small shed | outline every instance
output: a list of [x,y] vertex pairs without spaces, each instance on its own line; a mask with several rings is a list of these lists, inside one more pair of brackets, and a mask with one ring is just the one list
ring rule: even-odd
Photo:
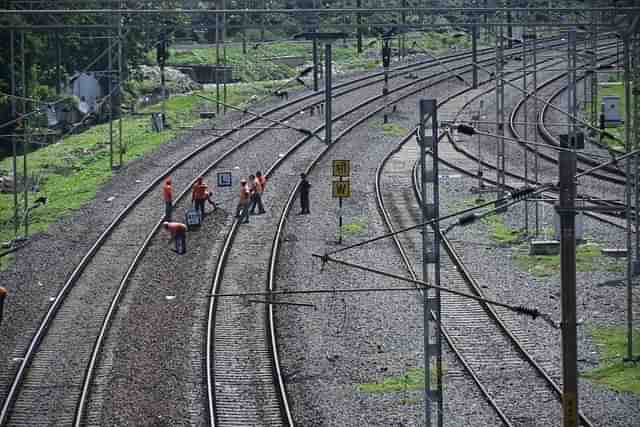
[[603,107],[605,126],[619,126],[622,120],[620,113],[620,96],[603,96],[602,99],[603,103]]
[[90,112],[96,112],[97,107],[96,104],[97,100],[103,96],[101,87],[99,81],[91,73],[75,73],[70,79],[70,84],[73,95],[78,97],[80,100],[79,108],[83,114]]

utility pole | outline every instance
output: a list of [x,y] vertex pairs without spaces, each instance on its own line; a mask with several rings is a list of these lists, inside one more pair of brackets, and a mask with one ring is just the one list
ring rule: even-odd
[[[563,427],[577,427],[578,421],[577,357],[576,310],[576,256],[575,213],[576,182],[574,177],[576,173],[576,155],[574,150],[564,150],[559,152],[559,177],[560,197],[557,209],[560,219],[561,255],[561,293],[562,315],[563,399]],[[568,84],[567,88],[569,117],[567,143],[565,148],[575,148],[576,81],[576,32],[572,28],[568,35]]]
[[[510,50],[513,46],[513,34],[512,19],[511,4],[511,0],[508,0],[505,5],[508,9],[507,14],[507,24],[508,22],[507,31],[507,38],[508,36],[507,46]],[[502,34],[501,32],[501,36],[502,38]]]
[[[123,159],[124,149],[122,141],[123,136],[122,109],[122,90],[123,78],[122,74],[123,60],[123,51],[122,46],[123,42],[122,23],[122,16],[118,15],[118,66],[117,95],[118,130],[118,134],[119,168],[123,167]],[[124,4],[121,1],[120,8],[124,8]],[[110,78],[113,76],[110,73]]]
[[[247,55],[247,42],[246,37],[247,17],[247,13],[245,12],[243,13],[242,22],[242,49],[243,55]],[[248,1],[246,0],[245,0],[244,5],[246,10],[248,8],[247,5]]]
[[[27,156],[29,137],[28,120],[25,116],[22,120],[23,133],[22,137],[23,163],[23,198],[24,220],[24,236],[28,237],[29,233],[28,228],[28,188]],[[21,31],[21,82],[22,86],[21,95],[23,96],[22,109],[22,114],[26,116],[28,107],[27,101],[28,95],[26,72],[26,63],[25,54],[26,50],[25,37],[25,32]]]
[[496,132],[499,136],[497,144],[497,156],[496,160],[497,172],[497,195],[498,199],[503,199],[505,190],[505,158],[504,153],[505,141],[504,137],[505,133],[504,126],[505,119],[504,104],[504,41],[503,26],[498,24],[498,36],[496,40],[497,45],[496,66],[496,71],[495,75],[496,83]]
[[328,146],[332,144],[332,46],[330,42],[325,43],[325,142]]
[[[422,280],[440,287],[440,228],[438,223],[428,226],[427,222],[439,216],[438,139],[437,104],[436,99],[422,99],[419,103],[419,127],[418,142],[420,150],[421,198],[421,221],[425,224],[422,229]],[[425,419],[424,426],[429,427],[434,426],[443,427],[442,357],[441,328],[441,302],[439,290],[425,289],[423,295],[423,317],[425,384],[424,394],[425,404]],[[432,363],[435,358],[436,378],[435,388],[431,385]],[[431,150],[432,164],[429,169],[426,160],[427,150]],[[434,404],[437,411],[436,423],[432,423]],[[431,200],[427,199],[429,195],[428,187],[431,187]],[[430,120],[431,128],[427,128],[427,121]],[[435,342],[431,342],[432,333],[435,338]],[[435,317],[432,322],[431,315],[432,311]]]
[[[598,85],[597,62],[598,34],[598,29],[597,25],[598,19],[598,13],[592,10],[591,15],[591,20],[593,25],[591,27],[591,47],[592,53],[591,60],[590,81],[591,91],[590,95],[591,99],[591,114],[590,121],[593,126],[597,126],[598,122],[598,110],[599,106],[598,99]],[[596,6],[596,0],[591,0],[591,6],[592,8]]]
[[391,56],[391,46],[390,48],[391,36],[384,36],[382,39],[382,58],[384,73],[384,82],[382,91],[383,95],[383,101],[385,104],[383,116],[383,121],[385,124],[388,123],[388,107],[385,105],[388,104],[388,97],[389,89],[388,85],[389,75],[389,71]]
[[[627,239],[627,276],[626,280],[627,306],[627,355],[624,360],[634,361],[633,348],[633,278],[636,273],[633,257],[632,234],[631,226],[633,221],[631,208],[632,198],[632,177],[631,172],[632,162],[638,163],[631,158],[627,158],[625,163],[626,185],[626,219],[627,225],[626,229]],[[634,145],[632,141],[632,119],[631,84],[632,80],[631,73],[631,46],[632,34],[626,33],[623,38],[624,87],[625,111],[625,151],[628,153],[632,151]],[[638,254],[636,251],[636,263],[638,259]]]
[[[226,114],[227,110],[227,89],[226,68],[227,64],[226,53],[226,13],[223,13],[222,18],[222,28],[221,35],[222,39],[223,61],[223,114]],[[223,10],[227,9],[225,0],[221,0],[222,5],[221,6]]]
[[332,144],[332,47],[331,43],[342,38],[343,39],[348,35],[345,33],[322,33],[315,31],[301,34],[302,37],[316,41],[321,40],[325,42],[325,142],[328,146]]
[[[522,53],[523,75],[522,85],[524,94],[528,93],[527,74],[528,70],[527,65],[528,64],[527,57],[527,46],[525,38],[521,36],[522,42]],[[523,137],[526,142],[528,139],[528,127],[527,122],[529,121],[528,114],[528,108],[526,100],[523,103],[523,112],[524,118],[523,133]],[[528,170],[529,172],[528,157],[528,147],[523,146],[524,162],[524,176],[525,186],[529,185],[529,177]],[[528,237],[529,233],[529,201],[525,198],[524,209],[525,232]],[[522,28],[522,34],[524,35],[526,28],[524,25]]]
[[[633,71],[631,77],[633,84],[632,101],[629,105],[633,105],[633,128],[631,133],[634,149],[636,150],[640,149],[640,36],[636,33],[631,39],[631,49],[633,61],[630,65]],[[640,360],[640,355],[633,355],[633,336],[631,331],[633,326],[633,314],[632,309],[633,289],[627,282],[627,309],[629,314],[628,323],[629,334],[628,349],[628,359],[637,361]],[[639,156],[634,156],[634,182],[636,207],[635,214],[635,230],[640,230],[640,214],[637,209],[640,201],[640,161]],[[635,261],[633,271],[634,276],[640,274],[640,233],[636,232],[635,251]],[[626,110],[630,110],[629,106]],[[631,253],[629,249],[628,253]]]
[[473,89],[478,89],[478,81],[477,50],[478,28],[478,24],[474,22],[472,29],[472,58],[473,66],[472,81],[472,85]]
[[[13,178],[14,211],[14,236],[18,236],[19,226],[18,199],[17,184],[18,177],[17,174],[17,143],[14,129],[11,139],[12,141],[12,156]],[[16,120],[17,116],[16,99],[16,90],[15,41],[15,33],[12,29],[10,33],[10,60],[11,96],[11,108],[12,120]],[[13,129],[17,128],[17,123],[13,125]]]
[[[161,96],[162,100],[161,109],[162,126],[165,127],[167,123],[166,114],[166,89],[165,74],[164,69],[166,61],[168,57],[168,46],[167,39],[166,30],[163,28],[157,48],[157,61],[159,65],[160,69],[161,85]],[[111,55],[109,55],[109,60],[111,63]]]
[[[113,110],[114,106],[112,93],[113,91],[113,77],[112,73],[113,69],[112,58],[112,42],[113,34],[110,29],[108,39],[108,53],[107,51],[108,61],[107,66],[108,70],[107,74],[108,82],[109,113],[109,149],[110,169],[114,170],[113,144]],[[161,72],[162,94],[164,100],[163,67],[161,64]],[[163,111],[163,117],[164,115],[164,109]]]
[[[221,104],[220,103],[220,86],[219,84],[220,76],[220,20],[219,13],[216,12],[215,17],[215,29],[216,51],[216,71],[215,75],[216,85],[216,115],[219,116]],[[219,9],[217,1],[215,2],[216,9]],[[264,39],[264,32],[263,34],[262,39]],[[264,31],[264,26],[262,30]]]
[[[360,54],[363,52],[363,46],[362,27],[361,29],[362,22],[361,15],[358,11],[356,14],[357,32],[357,53]],[[357,1],[356,5],[357,9],[361,9],[362,5],[362,0],[357,0]]]
[[[529,33],[533,41],[532,52],[533,50],[533,73],[534,117],[538,118],[539,111],[538,96],[538,91],[537,68],[538,64],[537,57],[537,28],[534,26],[531,33]],[[534,181],[539,183],[539,146],[537,145],[538,141],[538,131],[533,131],[535,147],[534,145]],[[535,202],[535,236],[538,237],[540,233],[540,203],[537,199]],[[522,39],[525,39],[524,35]]]

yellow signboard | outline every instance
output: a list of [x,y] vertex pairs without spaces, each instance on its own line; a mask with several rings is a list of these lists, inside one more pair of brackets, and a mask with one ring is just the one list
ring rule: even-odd
[[350,177],[350,160],[333,160],[332,164],[333,176],[336,177]]
[[346,180],[344,181],[333,181],[332,185],[333,193],[333,198],[347,198],[351,197],[351,188],[350,181]]

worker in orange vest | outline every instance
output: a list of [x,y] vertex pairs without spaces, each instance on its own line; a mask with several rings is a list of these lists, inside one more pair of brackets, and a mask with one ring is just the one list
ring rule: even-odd
[[171,178],[167,178],[163,187],[163,199],[165,203],[165,221],[171,221],[172,215],[172,209],[173,191]]
[[2,322],[3,313],[3,309],[4,299],[5,299],[8,292],[7,292],[6,288],[2,287],[0,287],[0,325]]
[[264,191],[264,184],[266,184],[266,179],[260,179],[263,178],[259,170],[254,177],[253,175],[249,178],[253,180],[253,190],[251,194],[251,201],[250,214],[254,214],[256,205],[259,210],[258,214],[264,214],[265,210],[262,201],[262,195]]
[[203,177],[199,177],[196,183],[192,189],[192,201],[195,205],[196,210],[199,210],[202,218],[204,217],[205,211],[205,202],[208,198],[208,187],[203,181]]
[[182,254],[186,253],[186,235],[187,227],[185,224],[178,222],[164,222],[163,224],[165,229],[170,233],[170,238],[169,242],[175,239],[175,250],[178,254]]
[[249,223],[250,194],[250,190],[245,179],[241,179],[240,184],[239,201],[236,210],[236,218],[240,219],[240,223]]

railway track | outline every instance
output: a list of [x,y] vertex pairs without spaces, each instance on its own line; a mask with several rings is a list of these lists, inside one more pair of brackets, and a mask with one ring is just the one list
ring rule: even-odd
[[[535,362],[516,337],[517,333],[508,330],[491,306],[446,293],[442,293],[442,324],[445,337],[485,396],[506,425],[557,425],[561,417],[560,390],[542,366]],[[419,201],[419,191],[415,168],[406,170],[402,176],[397,169],[387,177],[384,171],[387,164],[397,159],[396,164],[416,164],[417,156],[414,135],[408,135],[396,151],[386,158],[379,171],[379,206],[390,232],[420,222]],[[442,248],[447,257],[441,257],[441,274],[443,286],[462,292],[469,292],[482,296],[481,288],[470,275],[452,243],[443,235]],[[416,276],[417,260],[421,259],[420,232],[414,231],[397,235],[395,240],[407,269],[412,276]],[[592,423],[581,413],[581,423],[589,427]],[[464,162],[465,158],[458,155],[460,160]]]
[[[264,134],[265,130],[253,133],[236,144],[228,144],[227,137],[244,132],[243,128],[260,121],[261,117],[255,117],[218,137],[212,138],[158,176],[118,215],[101,235],[66,281],[45,315],[25,353],[0,413],[0,425],[15,425],[41,423],[79,424],[97,422],[85,413],[88,396],[91,390],[92,373],[99,359],[100,351],[113,314],[116,310],[130,276],[160,224],[159,220],[150,224],[146,218],[150,212],[157,212],[154,193],[167,175],[183,172],[182,182],[188,182],[181,195],[184,196],[197,176],[205,174],[252,141]],[[280,120],[289,120],[302,111],[321,103],[320,93],[299,97],[286,104],[271,109],[261,114]],[[356,90],[382,81],[378,74],[337,85],[343,92],[336,93],[336,97],[352,94]],[[73,358],[60,365],[60,355],[70,348],[75,349]],[[436,61],[426,61],[416,67],[402,67],[405,72],[436,65]],[[42,389],[50,390],[49,399],[42,399]],[[208,153],[214,160],[200,160],[212,148],[214,153]],[[470,57],[466,54],[459,57],[450,57],[451,62]],[[101,284],[99,289],[92,285],[97,281]],[[123,261],[114,263],[114,257]],[[285,111],[290,107],[294,107],[294,111]],[[415,81],[401,87],[406,88]]]
[[[192,184],[195,176],[203,174],[248,143],[263,134],[265,130],[253,133],[238,144],[220,144],[227,138],[260,121],[260,116],[243,122],[238,128],[211,139],[169,168],[155,179],[118,215],[100,236],[63,286],[50,307],[34,336],[17,371],[0,413],[0,424],[59,423],[81,425],[94,367],[105,333],[127,283],[127,279],[134,270],[150,239],[159,227],[160,221],[150,226],[144,218],[144,213],[156,211],[154,190],[158,190],[164,177],[175,173],[180,169],[190,169],[191,182],[185,186],[184,195]],[[294,105],[295,111],[275,117],[282,121],[296,116],[300,111],[322,103],[320,93],[305,96],[269,110],[261,115],[274,115]],[[336,85],[346,90],[336,93],[336,97],[344,96],[364,87],[381,81],[379,74]],[[211,148],[222,153],[216,160],[204,167],[196,160]],[[59,357],[67,348],[75,348],[75,359],[60,367]],[[54,390],[48,401],[41,398],[42,387]],[[99,293],[91,284],[100,279],[101,288]],[[124,263],[113,263],[115,253]],[[132,241],[143,242],[139,245],[121,244]],[[84,366],[89,366],[89,372],[83,376]],[[77,331],[77,325],[83,325],[82,331]],[[417,68],[429,66],[421,63]]]
[[[279,369],[276,338],[273,323],[273,307],[269,304],[265,310],[232,299],[214,298],[210,302],[207,341],[207,387],[209,391],[209,407],[210,425],[284,424],[293,425],[283,381]],[[258,292],[275,289],[275,266],[283,228],[298,185],[291,184],[291,178],[296,176],[295,170],[291,170],[293,164],[309,163],[313,151],[302,140],[269,168],[266,173],[269,177],[269,187],[277,186],[277,193],[270,197],[271,205],[284,205],[283,213],[279,218],[267,216],[266,230],[276,227],[270,254],[264,253],[263,248],[269,245],[270,234],[262,232],[256,235],[242,236],[243,229],[234,221],[219,255],[215,275],[211,286],[212,294]],[[309,172],[322,157],[349,132],[374,116],[385,108],[387,104],[383,104],[356,120],[339,134],[333,144],[320,152],[305,170]],[[248,288],[245,282],[236,278],[243,271],[260,278],[257,266],[268,265],[266,289],[258,283]],[[423,90],[410,83],[405,86],[409,93],[394,97],[388,106]],[[260,398],[247,397],[247,386],[261,391]],[[382,95],[363,101],[359,108],[372,105],[374,101],[382,100]],[[448,72],[440,72],[435,76],[446,75],[429,85],[443,82],[449,79]],[[244,239],[240,247],[232,243],[239,237]],[[323,131],[321,126],[313,130],[315,134]],[[275,380],[268,374],[273,371],[277,373]],[[288,194],[286,202],[278,196]],[[353,112],[348,111],[340,115],[346,117]],[[271,178],[277,168],[279,173]]]
[[[483,160],[490,156],[485,155],[482,160],[473,151],[471,138],[463,136],[454,138],[449,135],[447,139],[456,149],[466,157],[474,161],[476,166],[467,170],[460,168],[460,172],[468,174],[468,170],[477,170],[480,163],[483,169],[488,170],[496,177],[496,164]],[[551,182],[557,174],[557,155],[553,155],[543,148],[537,148],[524,144],[519,144],[532,155],[527,162],[531,163],[536,153],[546,162],[539,166],[540,174],[547,182]],[[518,130],[518,114],[522,112],[523,103],[527,100],[531,101],[530,96],[525,96],[514,107],[509,117],[509,124],[507,128],[512,138],[520,139],[521,135]],[[510,163],[510,167],[505,172],[505,176],[524,185],[526,181],[530,185],[540,185],[542,182],[535,182],[530,173],[526,180],[523,172],[516,172],[518,168],[522,169],[522,165]],[[619,228],[626,227],[624,220],[619,214],[595,213],[588,213],[587,215],[601,221],[606,222]],[[602,200],[588,193],[579,195],[593,204],[600,207],[605,206],[612,208],[618,208],[622,212],[625,208],[620,204]],[[597,179],[604,180],[608,184],[621,184],[620,179],[607,175],[602,175],[597,172],[590,176],[585,184],[605,185]],[[492,91],[492,89],[487,89],[470,98],[462,109],[455,113],[455,121],[457,122],[463,111],[468,110],[469,106]],[[493,186],[497,185],[497,178],[493,179],[483,175],[483,181]],[[542,86],[550,85],[565,74],[561,74],[546,81]],[[511,155],[517,157],[521,154],[510,148]],[[549,198],[555,197],[549,192],[544,194]],[[529,170],[536,166],[529,164]],[[538,118],[542,119],[544,115],[540,114]],[[458,168],[450,162],[451,167]],[[580,170],[585,170],[583,166]]]
[[[286,220],[289,213],[297,191],[297,184],[290,192],[289,198],[284,206],[273,241],[271,252],[269,271],[267,275],[269,279],[266,290],[272,291],[276,289],[275,278],[275,273],[277,254],[280,248],[283,237],[283,231],[286,225]],[[326,154],[323,151],[307,168],[304,172],[309,173],[321,159]],[[496,412],[506,425],[511,425],[509,420],[500,408],[496,407]],[[240,292],[242,291],[232,289],[227,291],[221,290],[214,286],[214,292]],[[460,360],[467,366],[469,371],[473,376],[473,371],[468,366],[468,362],[459,354]],[[267,316],[273,317],[272,305],[269,304]],[[484,389],[484,385],[476,378],[477,383],[480,389]],[[248,292],[257,292],[264,291],[264,289],[252,289]],[[276,347],[275,337],[272,337],[274,348]],[[460,93],[466,93],[469,89],[465,89]],[[453,97],[460,95],[456,93]],[[282,387],[282,382],[279,386]]]

